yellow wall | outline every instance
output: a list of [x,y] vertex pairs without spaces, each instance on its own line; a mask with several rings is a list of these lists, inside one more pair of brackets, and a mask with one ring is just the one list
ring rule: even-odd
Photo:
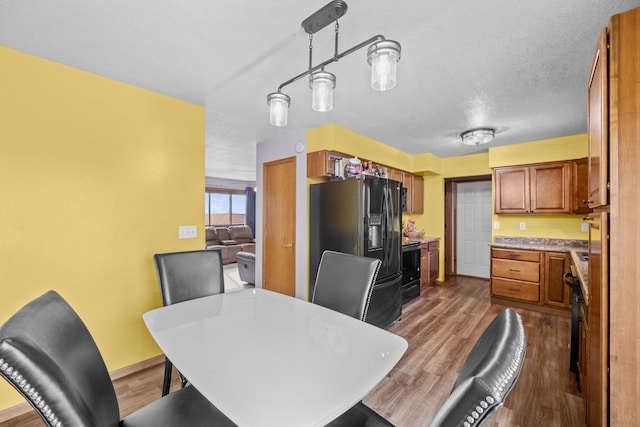
[[412,156],[409,154],[335,124],[331,124],[317,129],[309,129],[307,132],[307,151],[312,152],[326,149],[348,154],[383,164],[393,168],[402,169],[410,171]]
[[[570,136],[498,147],[489,148],[489,163],[490,167],[508,166],[512,165],[566,160],[580,158],[588,156],[588,138],[586,133]],[[583,215],[497,215],[493,214],[494,223],[498,220],[500,229],[493,229],[493,236],[508,236],[565,239],[588,240],[588,233],[581,231],[581,226]],[[526,230],[519,230],[519,222],[525,222]]]
[[[444,251],[444,179],[451,178],[487,175],[492,175],[494,167],[574,159],[588,156],[588,143],[586,134],[575,135],[505,146],[489,147],[489,152],[448,158],[440,158],[430,153],[410,155],[337,125],[332,124],[321,128],[308,131],[308,152],[326,149],[345,153],[374,161],[396,168],[412,172],[424,176],[424,214],[403,215],[403,223],[412,218],[415,222],[417,230],[425,231],[426,235],[441,238],[441,255]],[[500,229],[493,229],[493,236],[508,236],[587,240],[587,234],[581,231],[582,215],[493,215],[493,221],[499,221]],[[440,256],[440,280],[444,280],[444,256]],[[520,222],[525,222],[526,230],[520,231]]]
[[538,163],[573,159],[587,157],[588,155],[588,139],[587,134],[574,135],[512,145],[493,147],[489,149],[489,167],[493,168],[503,166]]
[[[144,312],[162,305],[152,257],[154,253],[203,248],[202,201],[205,175],[204,166],[205,116],[203,107],[178,100],[5,48],[0,46],[2,73],[0,80],[0,242],[0,324],[29,301],[50,289],[59,291],[78,312],[95,338],[109,369],[114,370],[160,354],[141,317]],[[0,384],[0,410],[25,401],[2,380]],[[178,225],[197,225],[199,239],[178,240]]]

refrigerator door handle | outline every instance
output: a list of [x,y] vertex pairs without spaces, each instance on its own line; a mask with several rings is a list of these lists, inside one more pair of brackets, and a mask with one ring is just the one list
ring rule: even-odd
[[384,208],[385,210],[385,222],[386,220],[385,235],[386,239],[385,244],[385,265],[388,265],[391,259],[392,239],[392,232],[390,229],[393,219],[390,211],[392,195],[391,192],[387,185],[385,188],[385,204]]

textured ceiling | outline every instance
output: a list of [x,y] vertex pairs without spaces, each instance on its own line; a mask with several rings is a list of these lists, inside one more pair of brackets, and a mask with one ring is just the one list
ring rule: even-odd
[[[159,0],[0,0],[0,44],[5,46],[205,106],[207,129],[206,176],[246,180],[255,180],[255,142],[300,128],[315,128],[333,122],[412,154],[430,152],[442,157],[471,154],[487,147],[467,147],[460,144],[459,133],[479,125],[498,129],[493,146],[586,133],[586,87],[599,29],[607,25],[610,15],[640,6],[640,0],[544,0],[527,2],[508,0],[411,1],[349,0],[347,13],[340,21],[340,52],[379,33],[402,44],[402,58],[398,65],[398,86],[389,92],[375,92],[370,87],[365,48],[326,68],[337,76],[333,112],[319,113],[310,110],[311,95],[305,78],[283,89],[292,99],[287,128],[269,126],[266,95],[308,67],[308,37],[299,24],[328,1],[280,0],[276,2],[251,1]],[[333,25],[314,35],[314,64],[333,56]]]

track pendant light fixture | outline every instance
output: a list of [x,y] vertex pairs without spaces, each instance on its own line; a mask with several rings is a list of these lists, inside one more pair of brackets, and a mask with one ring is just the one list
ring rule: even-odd
[[[336,76],[329,72],[325,71],[324,67],[368,45],[367,60],[371,67],[371,87],[378,91],[385,91],[395,87],[397,80],[396,65],[400,59],[401,47],[398,42],[386,39],[381,35],[377,35],[340,53],[338,51],[339,28],[338,19],[346,14],[347,8],[346,2],[339,0],[334,0],[329,3],[304,20],[301,25],[309,35],[309,66],[307,70],[281,84],[276,92],[270,93],[267,97],[267,103],[270,109],[270,124],[277,126],[286,126],[288,119],[288,108],[290,104],[290,97],[281,92],[283,88],[305,76],[309,75],[309,85],[312,90],[312,107],[314,111],[326,112],[333,110],[333,93],[336,82]],[[312,62],[313,44],[313,34],[332,23],[335,22],[335,49],[334,56],[314,66]]]
[[287,95],[279,92],[275,92],[267,95],[267,103],[270,108],[270,124],[276,126],[286,126],[288,121],[288,110],[290,103],[290,97]]
[[312,89],[312,107],[314,111],[325,112],[333,110],[333,90],[335,87],[336,78],[334,74],[322,70],[311,73],[309,81],[310,88]]

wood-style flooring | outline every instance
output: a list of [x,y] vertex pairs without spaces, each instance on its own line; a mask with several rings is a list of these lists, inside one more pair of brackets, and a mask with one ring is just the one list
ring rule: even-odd
[[[409,347],[401,361],[381,384],[363,401],[397,426],[426,426],[448,395],[459,370],[467,355],[486,326],[505,307],[490,303],[488,281],[464,277],[453,277],[443,284],[427,288],[420,297],[404,306],[402,320],[388,329],[408,339]],[[528,343],[525,364],[516,386],[507,398],[504,406],[489,419],[485,426],[584,426],[585,411],[583,398],[576,388],[575,375],[568,371],[569,357],[570,319],[516,308],[523,318]],[[123,417],[161,396],[162,365],[158,365],[114,382]],[[43,425],[35,413],[31,412],[0,425],[16,427],[34,427]],[[172,389],[179,387],[175,374]]]

